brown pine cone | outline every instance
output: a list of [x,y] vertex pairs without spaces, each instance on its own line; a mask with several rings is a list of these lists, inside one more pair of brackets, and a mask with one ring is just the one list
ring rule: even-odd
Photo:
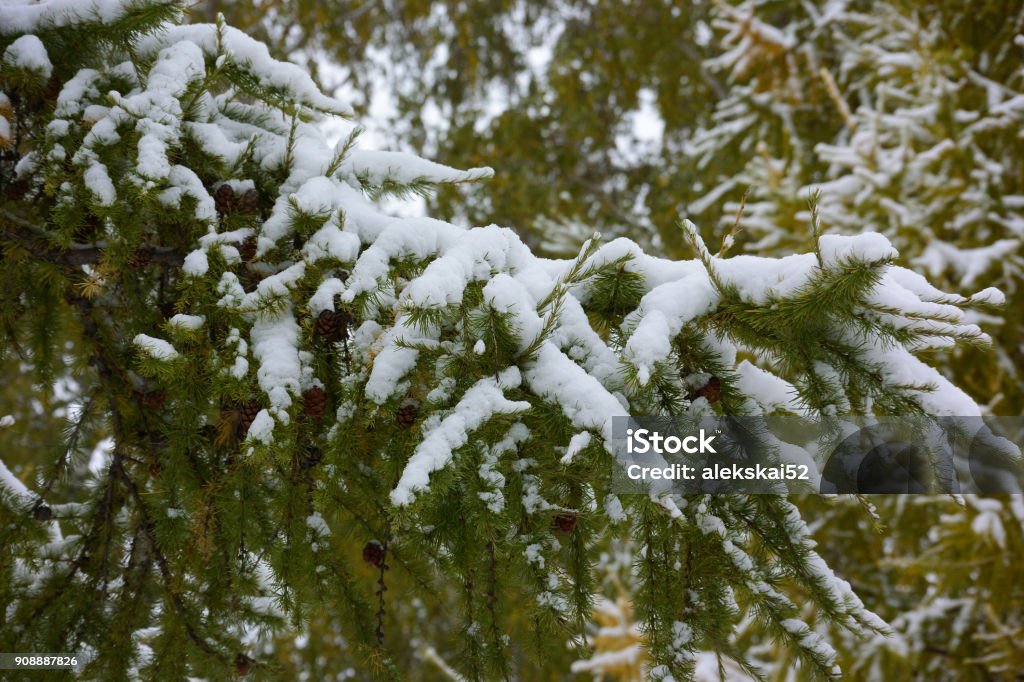
[[238,405],[238,439],[244,439],[247,434],[250,427],[258,414],[262,409],[261,402],[254,400],[249,400]]
[[574,528],[577,521],[577,516],[573,513],[568,512],[557,515],[553,520],[553,525],[556,530],[563,533],[570,533]]
[[128,260],[128,265],[133,268],[137,268],[144,267],[150,263],[154,252],[153,247],[146,245],[142,245],[135,249]]
[[328,340],[333,341],[340,339],[341,325],[341,320],[337,312],[330,310],[324,310],[318,314],[316,325],[316,333]]
[[160,390],[141,392],[141,401],[144,407],[151,410],[156,410],[161,408],[164,404],[166,397],[164,392]]
[[395,419],[398,424],[405,428],[411,427],[416,421],[418,414],[418,410],[415,404],[408,404],[403,406],[396,412]]
[[214,192],[214,198],[216,210],[221,214],[226,214],[232,212],[235,207],[235,193],[233,187],[227,183],[221,183]]
[[35,506],[32,511],[33,518],[39,521],[47,521],[51,520],[53,515],[51,507],[45,504],[40,503]]
[[712,376],[705,385],[697,389],[688,396],[691,402],[701,397],[706,398],[710,404],[717,403],[721,397],[721,381],[716,377]]
[[238,249],[240,256],[244,262],[249,262],[255,257],[258,245],[256,236],[250,234],[238,247]]
[[239,653],[234,660],[236,676],[243,677],[247,675],[250,671],[253,661],[247,656],[245,654]]
[[363,560],[369,565],[375,567],[380,567],[384,560],[385,556],[385,552],[382,544],[376,540],[372,540],[364,546],[362,553]]
[[315,419],[320,419],[324,414],[326,409],[327,395],[324,389],[318,386],[314,386],[303,392],[303,400],[304,412],[306,415]]
[[7,199],[14,201],[23,199],[29,188],[29,183],[24,180],[15,180],[8,183],[4,188],[4,194]]
[[254,189],[249,189],[239,197],[238,196],[234,209],[240,213],[247,214],[256,213],[259,209],[259,193]]

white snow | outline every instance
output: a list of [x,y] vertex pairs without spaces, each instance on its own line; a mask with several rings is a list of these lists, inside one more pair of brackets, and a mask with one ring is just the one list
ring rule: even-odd
[[342,165],[340,172],[363,178],[372,184],[379,184],[386,180],[402,183],[411,183],[415,181],[427,181],[433,183],[457,183],[478,181],[492,177],[494,171],[490,168],[478,168],[461,171],[403,152],[368,150],[353,151]]
[[513,414],[530,409],[530,403],[523,401],[510,401],[505,396],[503,390],[518,387],[521,382],[520,372],[515,368],[508,368],[501,373],[497,380],[491,377],[482,379],[468,389],[449,415],[444,418],[436,427],[426,432],[413,453],[390,497],[393,504],[403,506],[410,504],[418,492],[428,488],[430,474],[443,468],[451,461],[454,451],[468,442],[469,432],[479,428],[497,414]]
[[93,194],[97,202],[100,206],[107,207],[113,206],[117,198],[116,191],[105,166],[97,160],[89,164],[84,174],[84,179],[87,186]]
[[274,419],[266,409],[261,409],[257,414],[250,426],[245,437],[246,441],[253,441],[261,443],[265,445],[270,445],[273,441]]
[[196,249],[185,256],[183,267],[183,272],[188,275],[194,277],[204,276],[209,269],[209,264],[207,255],[203,249]]
[[149,336],[145,334],[137,334],[133,340],[134,344],[154,359],[166,361],[178,358],[179,354],[175,348],[167,341]]
[[602,384],[548,341],[541,346],[536,360],[524,369],[524,377],[527,383],[537,394],[558,406],[577,428],[599,431],[604,437],[606,446],[611,452],[611,417],[627,414],[622,405]]
[[29,34],[21,36],[11,43],[5,51],[3,57],[4,66],[23,69],[34,72],[42,79],[50,79],[53,67],[42,41],[37,36]]
[[300,329],[294,318],[292,310],[288,308],[278,313],[260,314],[254,322],[250,334],[253,355],[259,363],[257,378],[260,386],[267,395],[270,403],[270,415],[286,425],[290,420],[288,409],[292,404],[292,396],[300,394],[302,371],[298,348]]
[[43,2],[32,0],[6,0],[0,7],[0,35],[8,35],[18,33],[29,33],[46,28],[66,26],[95,21],[110,23],[121,17],[127,9],[137,5],[136,0],[47,0]]
[[590,443],[592,439],[591,433],[587,431],[583,431],[576,434],[572,437],[564,455],[561,457],[561,463],[566,465],[571,464],[576,455],[586,448]]
[[205,321],[205,317],[199,315],[175,314],[168,322],[169,325],[177,329],[193,331],[201,328]]
[[140,57],[151,57],[167,46],[183,43],[190,43],[199,46],[205,55],[214,56],[221,38],[230,62],[249,73],[265,87],[283,90],[295,97],[300,104],[342,116],[352,116],[352,111],[350,107],[330,97],[323,95],[307,72],[296,65],[276,60],[271,57],[267,47],[234,27],[227,27],[219,39],[216,25],[207,24],[168,26],[164,31],[146,36],[139,41],[136,48]]
[[877,233],[868,232],[852,236],[830,235],[822,235],[819,241],[819,249],[824,266],[837,265],[848,261],[869,263],[896,259],[900,255],[891,245],[886,237]]
[[706,272],[701,272],[657,286],[643,297],[637,309],[627,317],[623,324],[626,328],[636,325],[626,344],[625,355],[637,367],[639,380],[642,385],[647,383],[656,364],[665,361],[671,352],[671,345],[686,323],[711,311],[720,300]]

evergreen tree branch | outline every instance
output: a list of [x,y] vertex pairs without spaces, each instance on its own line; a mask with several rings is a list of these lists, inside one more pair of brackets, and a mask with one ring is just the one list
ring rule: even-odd
[[[66,249],[57,246],[55,237],[51,234],[5,208],[0,208],[0,215],[9,223],[0,234],[0,239],[15,244],[29,252],[36,259],[56,265],[69,266],[94,265],[103,262],[108,248],[102,246],[78,243],[71,243]],[[155,247],[149,257],[151,262],[179,268],[184,263],[184,254],[168,247]]]

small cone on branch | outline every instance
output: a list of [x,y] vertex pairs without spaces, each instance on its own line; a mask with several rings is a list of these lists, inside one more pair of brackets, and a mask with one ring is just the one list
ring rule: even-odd
[[316,333],[326,338],[330,338],[335,335],[338,325],[337,314],[331,310],[323,310],[318,315],[316,323]]
[[574,528],[577,521],[577,517],[575,513],[566,512],[558,515],[553,519],[553,525],[556,530],[563,533],[570,533]]
[[248,262],[254,258],[256,254],[258,244],[257,239],[254,235],[249,235],[238,247],[239,254],[243,261]]
[[242,403],[238,408],[238,427],[237,438],[244,439],[257,415],[262,410],[262,406],[257,400],[252,400]]
[[238,197],[234,208],[239,212],[245,214],[249,214],[257,212],[259,208],[259,193],[254,189],[249,189]]
[[146,245],[142,245],[134,250],[128,260],[128,265],[134,268],[143,267],[149,264],[151,261],[153,253],[153,247]]
[[7,183],[4,189],[4,194],[7,199],[14,201],[21,200],[26,194],[29,188],[29,183],[24,180],[14,180],[14,181]]
[[338,312],[329,310],[324,310],[318,315],[316,325],[316,333],[320,336],[330,341],[335,342],[342,340],[348,334],[348,325],[350,318],[347,312],[343,311]]
[[164,404],[166,396],[164,392],[160,390],[156,390],[154,391],[148,391],[141,394],[141,401],[144,407],[151,410],[160,409]]
[[245,654],[239,653],[236,657],[234,662],[236,675],[239,677],[245,677],[250,671],[253,660],[246,656]]
[[45,504],[40,503],[32,509],[32,514],[35,519],[39,521],[47,521],[51,520],[53,515],[51,507]]
[[325,390],[321,387],[317,386],[313,386],[303,393],[303,401],[304,413],[308,416],[319,420],[325,414],[327,397]]
[[385,551],[382,544],[376,540],[371,540],[363,547],[362,556],[364,562],[373,567],[380,567],[384,560]]
[[716,377],[712,376],[705,384],[690,394],[689,399],[692,401],[701,397],[706,398],[709,403],[713,404],[718,402],[721,397],[721,381]]
[[232,212],[235,207],[235,193],[233,187],[227,183],[221,183],[214,192],[215,207],[218,213],[225,214]]
[[395,416],[396,422],[404,428],[409,428],[414,424],[418,415],[418,410],[415,404],[408,404],[399,408]]

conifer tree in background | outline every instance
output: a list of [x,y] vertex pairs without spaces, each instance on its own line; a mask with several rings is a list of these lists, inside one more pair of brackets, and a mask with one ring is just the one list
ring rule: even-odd
[[[1022,159],[1018,135],[1024,118],[1020,35],[1024,29],[1024,8],[1018,3],[873,3],[869,6],[792,7],[783,19],[774,3],[715,5],[727,55],[708,64],[729,83],[736,100],[717,105],[714,125],[696,137],[689,153],[712,169],[720,158],[735,159],[701,209],[718,205],[723,229],[730,229],[741,206],[742,248],[757,253],[782,253],[811,238],[810,215],[795,202],[812,191],[820,191],[821,219],[828,229],[854,234],[867,228],[888,234],[907,261],[944,283],[996,284],[1010,295],[1006,311],[1022,309]],[[824,555],[894,627],[894,637],[848,642],[838,631],[830,634],[853,679],[902,678],[923,674],[930,679],[1000,679],[1020,670],[1020,651],[1010,643],[1019,639],[1024,618],[1019,567],[1021,508],[1013,498],[967,498],[961,504],[946,498],[878,499],[875,521],[854,501],[805,498],[798,504],[807,515],[820,519],[814,530]],[[982,316],[996,326],[996,353],[977,354],[966,348],[942,360],[943,367],[994,414],[1021,414],[1023,367],[1020,315]],[[870,541],[872,525],[880,525],[878,539]]]
[[[716,3],[714,25],[720,32],[724,53],[706,64],[729,85],[729,96],[718,102],[709,125],[694,135],[687,153],[714,181],[707,184],[708,195],[691,205],[703,218],[718,215],[727,230],[741,209],[744,249],[757,254],[786,253],[812,240],[810,214],[800,203],[812,192],[819,192],[824,229],[851,235],[869,229],[889,235],[901,258],[945,286],[999,286],[1010,298],[1008,311],[1024,308],[1024,158],[1019,134],[1024,121],[1024,4],[1018,2],[844,3],[821,5],[746,1],[734,4]],[[944,370],[994,414],[1024,415],[1024,348],[1020,314],[1003,319],[984,314],[983,319],[997,324],[996,353],[961,351],[952,354]]]
[[[0,270],[5,366],[31,376],[44,400],[3,393],[5,448],[0,479],[0,650],[85,652],[93,678],[280,677],[297,658],[277,655],[281,638],[301,638],[313,620],[338,628],[334,648],[360,674],[399,679],[431,666],[473,679],[520,679],[589,654],[587,624],[609,562],[601,556],[627,536],[635,545],[630,591],[653,679],[687,679],[702,650],[752,668],[734,635],[750,623],[794,654],[802,676],[832,676],[837,654],[812,628],[817,619],[870,638],[889,629],[821,559],[796,508],[783,497],[616,496],[611,490],[610,419],[620,414],[901,413],[977,415],[976,403],[914,354],[987,339],[962,309],[996,299],[990,290],[970,299],[934,290],[921,276],[893,264],[896,253],[881,235],[822,236],[811,252],[777,259],[712,255],[691,222],[680,232],[699,256],[687,262],[656,259],[625,238],[602,244],[595,235],[572,260],[538,259],[508,227],[464,228],[428,218],[391,218],[377,200],[487,178],[490,169],[458,171],[410,155],[358,149],[355,133],[332,148],[317,123],[351,111],[319,91],[301,68],[272,59],[264,46],[225,24],[179,25],[180,3],[168,0],[51,1],[0,5],[3,266]],[[60,450],[37,450],[24,431],[63,416],[51,411],[58,380],[71,424]],[[785,593],[793,588],[815,607],[812,617]]]
[[[264,0],[257,9],[247,0],[205,0],[193,7],[194,20],[209,21],[216,10],[265,39],[277,55],[310,64],[326,88],[342,86],[361,115],[373,110],[389,117],[381,135],[395,147],[472,166],[494,158],[505,159],[500,172],[488,184],[442,189],[428,199],[431,215],[512,225],[530,245],[551,256],[572,257],[595,229],[678,255],[686,245],[676,226],[681,202],[701,180],[678,150],[723,92],[721,84],[702,66],[709,53],[707,18],[711,3],[673,2],[624,3],[617,0],[468,0],[456,3],[427,0],[397,3],[355,0],[342,12],[332,11],[316,0]],[[662,133],[642,129],[652,120],[661,121]]]
[[[1020,643],[1024,630],[1024,590],[1021,586],[1019,558],[1024,550],[1024,508],[1020,495],[986,496],[967,495],[960,499],[945,497],[877,497],[874,523],[854,498],[842,497],[801,501],[801,510],[818,518],[815,536],[829,539],[829,544],[820,543],[821,555],[856,587],[892,626],[892,636],[865,641],[851,639],[836,629],[829,637],[840,651],[840,659],[850,662],[846,674],[853,680],[888,678],[910,679],[916,675],[929,680],[971,680],[1014,679],[1024,667]],[[881,520],[885,529],[871,528]]]

